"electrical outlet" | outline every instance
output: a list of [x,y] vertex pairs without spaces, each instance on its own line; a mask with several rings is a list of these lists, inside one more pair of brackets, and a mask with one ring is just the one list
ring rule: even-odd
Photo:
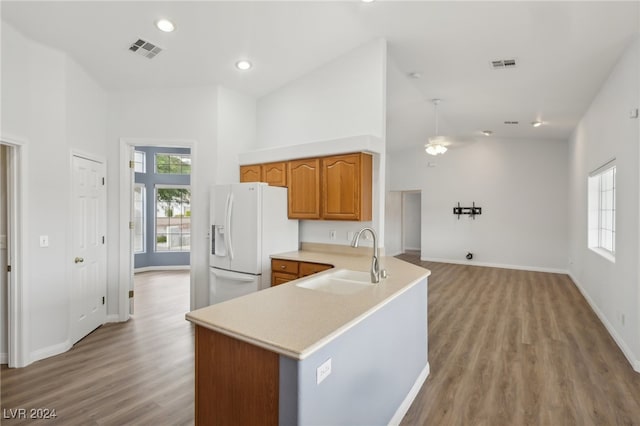
[[334,230],[330,230],[330,240],[336,240],[336,231]]
[[347,240],[349,241],[353,241],[355,233],[354,231],[348,231],[347,234]]
[[331,373],[332,367],[331,363],[332,359],[330,358],[322,364],[317,368],[316,374],[316,378],[317,384],[319,384],[327,378]]
[[49,240],[48,235],[41,235],[40,238],[40,247],[48,247],[49,245]]

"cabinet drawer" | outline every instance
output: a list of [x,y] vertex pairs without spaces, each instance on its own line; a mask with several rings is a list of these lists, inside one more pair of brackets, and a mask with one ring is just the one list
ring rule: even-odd
[[333,266],[324,264],[301,262],[299,268],[299,273],[300,277],[304,277],[310,275],[329,269],[333,268]]
[[284,273],[293,274],[297,277],[299,270],[299,264],[297,261],[293,261],[277,259],[272,259],[272,272],[282,272]]
[[272,272],[271,279],[271,286],[274,286],[286,283],[293,280],[297,279],[297,276],[292,274],[282,273],[276,272]]

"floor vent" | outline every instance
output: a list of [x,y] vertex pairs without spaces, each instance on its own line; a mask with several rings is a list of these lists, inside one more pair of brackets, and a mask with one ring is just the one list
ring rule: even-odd
[[516,59],[503,59],[501,60],[495,60],[491,61],[491,65],[493,69],[500,69],[515,68],[517,65]]
[[163,49],[147,41],[139,39],[132,44],[128,49],[133,52],[143,56],[149,59],[151,59],[158,55]]

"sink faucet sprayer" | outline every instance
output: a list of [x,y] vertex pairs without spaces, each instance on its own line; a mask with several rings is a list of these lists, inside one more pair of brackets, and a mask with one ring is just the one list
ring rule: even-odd
[[378,257],[378,253],[377,236],[374,230],[369,227],[365,227],[356,233],[352,243],[352,247],[357,248],[359,244],[359,240],[361,235],[364,231],[369,231],[373,238],[373,254],[371,268],[370,272],[371,276],[371,283],[380,283],[380,277],[386,278],[386,270],[380,270],[380,267]]

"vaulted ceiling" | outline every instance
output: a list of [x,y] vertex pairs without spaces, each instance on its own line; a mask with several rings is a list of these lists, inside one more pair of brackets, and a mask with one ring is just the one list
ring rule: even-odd
[[[388,43],[389,58],[387,143],[391,150],[420,146],[435,132],[432,98],[440,98],[440,133],[477,138],[482,130],[493,130],[493,137],[566,140],[622,53],[640,32],[640,7],[638,2],[557,1],[541,2],[376,1],[368,4],[357,0],[320,2],[304,1],[277,2],[265,1],[128,2],[124,1],[17,2],[1,1],[2,19],[32,39],[67,52],[105,88],[114,91],[145,88],[194,86],[219,84],[259,97],[368,41],[384,36]],[[151,61],[131,53],[127,48],[140,37],[160,46],[165,50]],[[161,33],[153,24],[160,17],[168,17],[178,26],[174,33]],[[250,58],[255,67],[248,72],[239,72],[233,65],[242,57]],[[516,59],[516,67],[492,69],[491,60]],[[536,119],[545,123],[536,129],[529,124]],[[505,125],[504,121],[518,121],[519,125]],[[421,78],[411,78],[409,73],[419,73]]]

